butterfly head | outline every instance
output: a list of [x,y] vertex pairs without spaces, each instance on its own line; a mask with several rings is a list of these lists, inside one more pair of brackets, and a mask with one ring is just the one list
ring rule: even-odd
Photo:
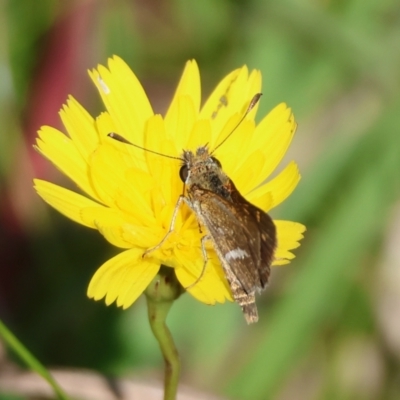
[[190,191],[190,187],[197,187],[227,197],[228,193],[226,187],[229,181],[229,179],[222,169],[220,161],[211,155],[206,145],[197,149],[195,153],[191,151],[184,151],[182,158],[183,158],[183,164],[180,170],[180,177]]

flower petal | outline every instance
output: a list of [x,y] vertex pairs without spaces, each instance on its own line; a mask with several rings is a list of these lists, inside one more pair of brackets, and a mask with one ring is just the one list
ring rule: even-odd
[[[208,304],[223,303],[227,300],[233,301],[231,293],[222,268],[215,254],[209,258],[204,269],[204,259],[199,246],[188,251],[182,250],[173,252],[182,267],[176,267],[175,271],[178,279],[184,288],[194,297],[198,300]],[[201,276],[200,281],[196,281]]]
[[76,148],[74,142],[64,134],[56,129],[48,126],[43,126],[38,132],[37,145],[35,147],[42,155],[48,159],[62,172],[75,183],[84,191],[93,198],[97,199],[98,197],[96,193],[93,189],[89,180],[87,163]]
[[[183,148],[187,148],[187,137],[197,119],[199,112],[201,100],[201,93],[200,76],[197,63],[193,60],[187,62],[183,73],[171,103],[164,119],[165,123],[165,129],[167,137],[175,143],[177,149],[181,152]],[[181,154],[175,154],[176,157]]]
[[198,114],[200,108],[201,98],[201,92],[200,75],[197,63],[195,60],[190,60],[186,63],[185,68],[173,98],[171,102],[170,107],[166,114],[166,119],[167,119],[171,109],[175,106],[175,102],[182,96],[187,96],[190,98],[195,110],[196,114]]
[[267,212],[273,207],[274,202],[274,198],[272,193],[268,191],[268,192],[263,193],[261,194],[257,194],[257,197],[253,196],[252,195],[253,191],[248,195],[246,195],[246,199],[252,204],[264,211]]
[[[213,140],[210,144],[211,150],[220,143],[214,141],[226,125],[228,121],[233,115],[237,114],[241,117],[247,109],[251,99],[255,93],[249,94],[249,83],[248,70],[246,66],[234,71],[224,78],[210,96],[203,107],[200,114],[200,118],[212,119]],[[261,79],[255,79],[261,75],[259,73],[252,76],[252,80],[250,84],[252,88],[261,85]],[[254,109],[252,113],[248,115],[248,119],[254,119]]]
[[98,208],[104,212],[107,208],[81,195],[46,181],[35,179],[34,182],[34,187],[37,192],[43,199],[45,201],[61,213],[74,221],[91,228],[97,228],[95,223],[82,216],[82,210],[87,207],[92,208]]
[[300,174],[296,163],[292,161],[287,165],[283,171],[278,174],[275,178],[268,182],[260,186],[256,189],[249,193],[246,197],[251,203],[255,204],[259,204],[258,198],[262,197],[267,193],[271,193],[273,201],[269,208],[262,207],[263,210],[267,211],[272,208],[275,207],[285,200],[293,191],[296,187],[300,179]]
[[[197,111],[191,97],[182,95],[175,99],[175,100],[169,109],[167,116],[165,118],[165,125],[166,137],[174,142],[180,153],[184,147],[186,148],[188,133],[192,131],[194,125],[197,119]],[[175,156],[179,156],[181,154],[175,154]]]
[[143,250],[134,248],[123,252],[112,258],[102,265],[95,273],[90,282],[87,293],[88,297],[98,301],[104,297],[107,306],[116,301],[118,306],[124,309],[128,308],[143,292],[157,273],[161,266],[150,259],[142,258]]
[[[149,215],[153,215],[153,211],[145,194],[153,187],[152,177],[127,163],[131,162],[129,155],[123,156],[123,152],[110,143],[105,143],[99,146],[93,154],[90,160],[90,173],[91,180],[96,191],[104,203],[111,207],[115,207],[120,193],[127,195],[136,203],[140,213],[145,213]],[[132,213],[135,213],[133,208]]]
[[300,246],[299,241],[304,237],[303,234],[307,228],[305,226],[299,223],[290,221],[274,220],[275,225],[277,229],[277,237],[278,247],[275,254],[275,259],[272,265],[282,265],[288,263],[290,259],[294,258],[294,255],[289,251],[296,248]]
[[197,120],[193,127],[193,128],[187,137],[186,142],[184,149],[187,150],[195,151],[198,147],[203,146],[210,142],[211,138],[211,125],[209,120]]
[[100,142],[103,143],[108,140],[107,138],[110,133],[115,132],[117,130],[113,120],[108,112],[102,112],[96,119],[95,121],[96,127],[99,133]]
[[251,155],[251,151],[262,151],[267,161],[262,165],[257,174],[256,186],[260,185],[274,170],[282,159],[293,137],[296,127],[293,115],[290,108],[287,108],[286,104],[282,103],[273,109],[257,126],[250,145],[248,151]]
[[240,193],[248,193],[257,186],[257,182],[259,179],[259,174],[260,168],[263,164],[267,163],[265,156],[261,150],[257,150],[249,157],[247,157],[240,167],[240,168],[233,172],[231,176],[234,182]]
[[85,109],[70,95],[66,105],[65,104],[60,112],[60,116],[65,127],[75,146],[85,161],[87,161],[90,155],[95,149],[99,143],[99,136],[95,126],[95,121]]
[[247,79],[247,73],[248,75],[247,67],[243,67],[235,70],[230,73],[221,80],[211,94],[204,104],[201,110],[199,117],[201,119],[209,119],[211,118],[217,120],[221,118],[221,114],[225,114],[227,116],[232,114],[232,112],[228,113],[226,111],[226,107],[228,106],[227,99],[227,95],[233,83],[238,79],[239,75],[241,75]]
[[132,247],[132,243],[124,240],[123,231],[121,226],[115,225],[103,225],[99,223],[96,226],[99,232],[103,235],[106,240],[114,246],[124,249],[128,249]]
[[160,242],[166,234],[165,230],[157,226],[151,226],[135,225],[130,223],[126,223],[122,225],[122,239],[127,242],[132,244],[132,245],[143,249],[147,249],[156,245],[160,243]]
[[92,223],[106,239],[108,242],[117,247],[124,248],[132,248],[133,243],[125,239],[123,234],[124,234],[123,226],[126,222],[122,213],[117,209],[93,207],[87,207],[81,210],[81,215],[83,220]]
[[[149,119],[146,125],[145,135],[146,135],[145,147],[151,151],[145,153],[149,171],[153,178],[153,188],[156,187],[163,193],[164,202],[168,203],[176,200],[181,193],[181,181],[179,177],[179,170],[181,162],[180,157],[181,147],[179,150],[179,154],[177,154],[177,144],[173,139],[169,140],[160,140],[160,136],[165,138],[166,130],[164,122],[159,114]],[[177,157],[176,160],[160,155],[162,154],[171,157]],[[151,152],[157,152],[161,154],[156,154]]]
[[145,122],[153,115],[153,110],[142,86],[136,76],[123,60],[116,56],[108,60],[108,65],[109,69],[103,66],[99,65],[97,70],[90,71],[89,74],[98,89],[104,103],[115,124],[118,133],[133,143],[142,146],[144,138],[143,135]]

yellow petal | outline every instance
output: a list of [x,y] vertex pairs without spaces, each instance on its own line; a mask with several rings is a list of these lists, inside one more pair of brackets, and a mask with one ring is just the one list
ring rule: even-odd
[[274,199],[272,193],[270,192],[266,192],[262,194],[257,194],[257,196],[252,196],[253,192],[252,192],[248,195],[246,195],[246,199],[252,204],[264,211],[267,212],[272,208],[274,203]]
[[[249,139],[253,133],[246,130],[248,129],[243,129],[243,132],[238,132],[247,121],[252,122],[252,130],[254,130],[254,119],[259,106],[259,100],[256,104],[252,104],[252,107],[249,111],[249,107],[255,95],[259,94],[261,90],[261,72],[254,69],[248,77],[247,67],[243,67],[237,77],[231,80],[231,84],[221,96],[212,117],[214,132],[213,140],[210,145],[212,149],[217,146],[231,134],[234,136],[243,136],[246,140],[246,144],[251,141]],[[222,121],[224,113],[228,116],[223,125]],[[228,120],[233,118],[233,121]]]
[[280,162],[292,140],[296,126],[291,110],[283,103],[273,109],[260,123],[256,128],[250,145],[248,151],[251,155],[251,151],[262,151],[267,161],[260,166],[257,177],[256,185],[260,184],[270,175]]
[[121,226],[122,230],[122,237],[126,242],[130,243],[134,246],[144,249],[147,249],[156,245],[165,237],[166,231],[157,226],[153,226],[149,227],[144,225],[136,225],[129,223],[125,223]]
[[247,67],[243,67],[235,70],[230,73],[221,80],[211,94],[204,104],[201,110],[199,118],[203,119],[207,119],[211,118],[216,119],[217,115],[219,117],[220,113],[225,113],[227,116],[226,110],[223,109],[227,107],[227,93],[233,82],[238,78],[239,74],[243,73],[243,70],[247,71]]
[[272,266],[277,266],[286,265],[290,263],[290,260],[283,258],[275,258],[275,259],[272,264]]
[[117,131],[116,127],[113,120],[108,112],[103,112],[96,118],[95,122],[97,130],[99,134],[100,142],[102,143],[107,142],[109,141],[108,136],[109,134]]
[[90,155],[95,149],[99,143],[99,136],[95,126],[95,121],[85,109],[71,96],[70,96],[66,104],[60,112],[60,116],[64,125],[76,148],[81,155],[83,159],[87,161]]
[[35,179],[34,182],[34,187],[37,192],[43,199],[45,201],[61,213],[74,221],[91,228],[97,228],[94,222],[82,217],[82,210],[87,207],[94,208],[104,211],[108,209],[107,208],[83,196],[61,187],[46,181]]
[[243,90],[246,90],[249,74],[248,67],[244,66],[233,71],[220,81],[216,88],[212,92],[210,96],[204,104],[200,114],[200,118],[211,118],[216,122],[220,119],[224,119],[223,117],[230,116],[240,110],[243,105]]
[[198,283],[188,290],[189,293],[198,300],[208,304],[223,303],[227,300],[229,301],[233,301],[232,295],[224,273],[221,267],[217,261],[213,266],[211,262],[211,265],[205,268],[209,268],[212,273],[206,274],[202,277]]
[[115,225],[112,226],[108,225],[103,225],[99,223],[96,226],[99,232],[103,235],[106,240],[114,246],[124,249],[132,248],[132,243],[127,241],[124,239],[123,230],[121,226]]
[[198,112],[196,109],[191,97],[182,95],[175,99],[175,100],[169,109],[167,116],[165,118],[165,125],[166,137],[175,143],[177,149],[179,149],[179,154],[174,154],[174,156],[180,156],[182,149],[186,148],[189,133],[191,132],[197,119]]
[[82,208],[80,212],[82,220],[89,225],[98,227],[96,226],[100,224],[112,226],[114,225],[118,225],[124,222],[120,210],[113,209],[106,207],[98,207],[88,206]]
[[[222,143],[222,145],[216,149],[215,155],[221,163],[224,171],[237,185],[242,186],[239,182],[241,178],[247,187],[254,187],[254,183],[257,178],[244,169],[249,165],[258,169],[260,168],[254,159],[252,163],[248,153],[249,138],[253,134],[255,127],[254,121],[248,120],[242,121],[238,127],[237,124],[240,120],[240,115],[236,114],[226,125],[221,132],[221,134],[214,144],[218,146]],[[213,149],[213,144],[210,149]],[[247,166],[243,167],[244,163]],[[232,135],[229,134],[233,131]],[[259,152],[261,156],[263,154]]]
[[291,259],[295,256],[288,250],[292,250],[300,246],[299,241],[304,237],[303,234],[306,230],[305,226],[299,223],[290,221],[274,220],[275,225],[277,229],[277,240],[278,246],[275,255],[275,259],[272,265],[280,265],[285,264]]
[[108,60],[108,69],[103,66],[99,65],[97,70],[90,71],[89,74],[98,89],[104,103],[114,122],[117,132],[133,143],[143,146],[143,135],[145,123],[153,114],[151,106],[142,86],[137,78],[124,61],[116,56]]
[[[192,248],[190,252],[186,251],[175,251],[174,253],[182,267],[174,269],[178,279],[184,288],[194,297],[198,300],[206,304],[224,303],[227,299],[232,301],[232,296],[222,268],[218,260],[215,255],[209,259],[203,272],[204,260],[200,248]],[[201,276],[200,281],[196,281]]]
[[[275,253],[273,265],[282,265],[287,263],[294,258],[295,258],[295,255],[289,251],[284,249],[278,248]],[[297,248],[299,246],[298,244]]]
[[197,120],[188,136],[187,140],[183,149],[188,150],[195,151],[198,147],[203,146],[210,142],[211,138],[211,125],[209,120]]
[[[145,196],[145,191],[152,186],[152,179],[150,175],[137,170],[133,167],[127,165],[128,159],[122,156],[121,152],[109,143],[105,143],[99,146],[93,154],[90,160],[90,178],[97,193],[104,203],[110,206],[115,206],[119,193],[124,192],[137,202],[138,207],[142,207],[140,212],[145,212],[151,214],[153,213],[151,206]],[[128,171],[130,171],[136,180],[129,179]],[[132,173],[134,171],[138,173]]]
[[[153,177],[155,185],[163,186],[168,194],[164,194],[167,202],[171,199],[171,193],[174,192],[174,198],[181,193],[181,186],[179,176],[179,170],[181,163],[180,154],[181,156],[182,147],[177,152],[177,145],[174,139],[169,140],[165,138],[166,132],[165,124],[161,116],[157,115],[149,119],[146,125],[145,133],[146,137],[145,146],[149,151],[145,154],[148,165],[149,172]],[[176,193],[178,182],[179,184],[179,193]],[[160,141],[160,137],[164,137],[164,139]],[[151,152],[156,152],[161,154],[155,154]],[[165,172],[170,175],[165,176]],[[166,155],[168,157],[163,157],[162,155]],[[169,157],[176,157],[176,159],[171,158]]]
[[271,193],[273,201],[269,208],[262,207],[263,210],[268,211],[270,208],[275,207],[285,200],[293,191],[297,185],[300,179],[300,174],[296,163],[292,161],[287,165],[283,171],[279,173],[276,177],[267,183],[261,186],[249,193],[246,197],[251,203],[255,204],[259,204],[259,198],[264,196],[266,194]]
[[44,156],[48,159],[62,172],[80,187],[84,191],[92,197],[97,198],[98,196],[91,186],[88,175],[88,167],[87,163],[78,151],[71,139],[61,132],[49,126],[43,126],[38,132],[39,137],[37,140],[37,144],[36,149]]
[[117,133],[117,129],[112,118],[107,112],[103,112],[96,120],[96,125],[99,132],[101,143],[107,143],[115,148],[120,154],[120,158],[123,159],[125,165],[130,166],[134,166],[144,171],[148,171],[148,167],[145,156],[145,151],[142,149],[119,141],[114,138],[110,138],[109,135],[111,133]]
[[[247,87],[247,91],[244,97],[251,100],[256,94],[261,93],[262,83],[262,79],[261,72],[258,70],[252,70],[249,77]],[[259,107],[260,101],[258,101],[258,102],[252,109],[248,115],[249,120],[250,119],[254,119]],[[246,107],[248,107],[249,103],[248,103]]]
[[106,296],[105,302],[108,306],[116,300],[118,306],[124,309],[128,308],[143,292],[157,273],[160,266],[150,259],[142,258],[143,250],[134,248],[121,253],[109,260],[98,269],[91,280],[88,289],[88,297],[99,300]]
[[186,63],[184,71],[181,77],[180,81],[176,90],[169,109],[166,114],[166,120],[170,112],[171,108],[175,107],[175,102],[182,96],[187,96],[190,98],[197,116],[200,108],[201,98],[200,72],[199,71],[198,66],[195,60],[191,60]]
[[[216,142],[211,142],[212,148],[219,145],[226,137],[232,133],[232,136],[244,136],[248,143],[251,133],[245,130],[243,134],[238,132],[245,120],[253,122],[259,105],[257,102],[249,112],[249,106],[253,98],[261,89],[261,75],[259,71],[252,71],[249,77],[247,67],[243,67],[235,80],[227,90],[226,94],[221,96],[216,115],[212,120],[214,129],[214,137],[219,136]],[[229,126],[226,121],[236,114],[238,121],[233,126]],[[227,113],[228,117],[225,121],[225,125],[221,123],[224,116],[224,110]],[[239,121],[243,121],[238,125]]]
[[240,167],[240,170],[237,170],[231,175],[234,182],[240,193],[249,193],[256,186],[256,182],[259,180],[260,166],[267,162],[264,155],[262,151],[256,151],[249,157],[247,157]]
[[123,214],[118,210],[109,208],[87,207],[81,210],[81,216],[84,221],[93,224],[105,238],[109,242],[116,247],[125,248],[131,248],[133,243],[124,239],[122,226],[126,223]]
[[[131,182],[125,188],[121,188],[116,192],[115,199],[115,204],[119,210],[121,210],[124,214],[124,218],[131,223],[144,226],[149,226],[154,229],[158,224],[154,213],[148,203],[146,196],[139,191],[140,185],[139,174],[136,170],[136,176],[131,180],[127,180]],[[136,188],[134,183],[136,179],[137,183]],[[147,176],[143,186],[144,187],[147,180]],[[146,212],[142,211],[147,208]]]
[[[208,119],[212,119],[213,138],[215,138],[221,131],[232,116],[237,113],[242,114],[247,107],[250,100],[249,98],[244,97],[244,93],[247,93],[248,85],[248,70],[246,66],[236,70],[229,74],[221,81],[205,103],[200,113],[200,118]],[[210,144],[214,146],[215,142]]]

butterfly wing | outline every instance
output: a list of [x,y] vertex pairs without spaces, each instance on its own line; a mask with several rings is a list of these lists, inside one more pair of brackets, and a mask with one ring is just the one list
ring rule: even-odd
[[191,205],[201,222],[205,225],[214,244],[215,250],[221,262],[235,299],[241,306],[248,323],[258,321],[257,309],[255,303],[255,291],[264,288],[268,281],[272,259],[276,245],[276,230],[273,221],[267,214],[244,199],[237,190],[232,192],[232,202],[210,191],[197,187],[192,187],[190,191]]
[[250,234],[257,234],[260,244],[259,263],[257,266],[258,275],[260,280],[261,288],[264,288],[267,284],[270,273],[270,267],[274,257],[275,250],[277,245],[276,232],[276,228],[271,217],[262,210],[248,202],[239,192],[234,185],[232,181],[230,181],[230,189],[232,202],[235,206],[235,209],[240,208],[242,211],[238,213],[238,218],[244,226],[250,226],[251,230]]
[[276,230],[272,220],[266,213],[251,204],[240,196],[243,201],[232,203],[211,192],[202,190],[202,195],[196,197],[201,209],[202,218],[220,254],[221,262],[227,263],[245,291],[249,293],[255,290],[265,288],[270,274],[270,267],[276,245]]

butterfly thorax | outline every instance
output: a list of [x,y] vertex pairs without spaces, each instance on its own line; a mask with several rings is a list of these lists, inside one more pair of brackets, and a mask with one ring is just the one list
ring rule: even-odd
[[230,180],[221,168],[221,163],[216,158],[211,156],[206,146],[197,148],[195,155],[192,151],[184,151],[183,158],[188,170],[188,175],[185,183],[190,194],[191,189],[198,188],[205,189],[231,201]]

